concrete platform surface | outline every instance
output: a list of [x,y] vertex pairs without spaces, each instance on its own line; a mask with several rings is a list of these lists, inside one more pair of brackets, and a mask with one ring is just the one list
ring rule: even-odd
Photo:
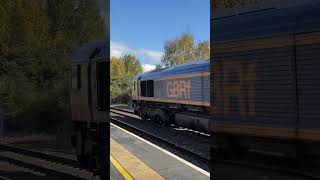
[[169,152],[154,144],[119,127],[111,123],[110,130],[110,175],[111,175],[110,179],[118,179],[118,177],[125,179],[146,179],[150,180],[163,179],[189,179],[206,180],[210,179],[210,174],[206,171],[192,164]]

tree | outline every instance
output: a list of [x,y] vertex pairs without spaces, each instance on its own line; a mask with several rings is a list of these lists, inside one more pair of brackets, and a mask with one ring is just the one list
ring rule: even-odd
[[210,49],[209,45],[210,46],[208,41],[206,41],[202,42],[198,43],[198,44],[195,50],[195,59],[198,60],[209,60],[210,58]]
[[[75,48],[79,47],[82,43],[95,40],[103,35],[103,24],[99,9],[95,1],[89,0],[74,1],[66,0],[12,0],[1,2],[0,7],[0,84],[0,106],[5,112],[7,120],[12,122],[19,119],[26,125],[31,121],[51,122],[58,123],[58,120],[69,120],[66,114],[69,114],[69,88],[70,66],[70,55]],[[47,125],[47,128],[54,128],[54,126]],[[51,112],[55,116],[50,116]],[[61,118],[63,115],[65,119]]]
[[159,64],[157,64],[155,68],[155,72],[156,71],[163,69],[163,67]]
[[123,60],[125,67],[126,72],[125,70],[127,76],[132,77],[135,75],[140,74],[143,72],[143,69],[138,59],[132,55],[128,54],[127,54],[125,55],[121,58]]
[[174,40],[170,41],[166,41],[164,47],[164,55],[162,59],[162,63],[164,63],[166,67],[167,66],[173,66],[178,64],[182,64],[189,61],[193,60],[194,43],[194,39],[192,35],[190,34],[183,34],[182,36]]
[[111,60],[110,69],[111,67],[110,73],[111,77],[110,86],[110,90],[112,99],[112,103],[129,103],[130,99],[131,99],[132,81],[133,76],[137,75],[142,73],[143,71],[142,67],[138,59],[132,55],[127,54],[120,58],[112,57]]
[[111,79],[114,79],[124,77],[126,72],[125,63],[121,59],[114,57],[111,58],[110,67],[110,71]]
[[161,61],[166,67],[168,67],[192,61],[203,59],[209,59],[209,43],[205,41],[206,42],[201,42],[197,45],[195,45],[193,36],[190,34],[183,34],[183,35],[175,39],[170,41],[166,41],[164,47],[164,55]]

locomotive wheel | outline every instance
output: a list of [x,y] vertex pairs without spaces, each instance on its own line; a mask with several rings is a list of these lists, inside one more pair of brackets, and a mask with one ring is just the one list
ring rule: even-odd
[[168,126],[169,124],[168,120],[170,119],[168,117],[165,113],[165,112],[159,109],[160,110],[157,110],[156,114],[154,120],[155,118],[155,122],[156,122],[163,126]]
[[144,121],[145,121],[149,118],[147,118],[147,115],[148,114],[144,113],[141,115],[141,119]]
[[155,115],[154,122],[159,123],[161,126],[163,124],[163,120],[160,115],[156,114],[158,115]]

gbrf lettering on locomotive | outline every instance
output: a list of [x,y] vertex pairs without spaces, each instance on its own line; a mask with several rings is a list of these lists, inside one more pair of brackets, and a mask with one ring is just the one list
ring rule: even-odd
[[170,97],[179,98],[190,99],[191,81],[192,80],[176,80],[174,81],[168,81],[167,84],[167,96]]

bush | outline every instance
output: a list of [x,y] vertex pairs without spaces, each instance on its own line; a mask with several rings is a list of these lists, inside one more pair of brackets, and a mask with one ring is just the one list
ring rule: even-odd
[[111,79],[111,103],[114,104],[126,104],[130,103],[132,99],[131,95],[132,91],[132,78],[128,77],[123,77],[125,78],[117,78]]
[[131,93],[132,92],[125,92],[117,96],[112,98],[111,103],[114,104],[130,104],[132,100]]

